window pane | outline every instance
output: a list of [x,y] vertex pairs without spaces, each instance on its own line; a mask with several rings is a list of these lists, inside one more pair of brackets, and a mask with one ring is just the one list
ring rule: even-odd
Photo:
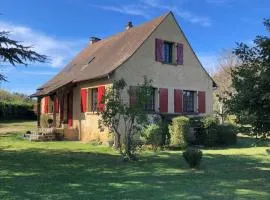
[[91,105],[93,113],[95,111],[97,111],[97,102],[98,104],[97,99],[98,89],[97,88],[93,88],[92,91],[92,107]]
[[183,111],[186,112],[194,112],[194,96],[195,92],[193,91],[184,91],[183,94]]
[[164,45],[164,62],[168,63],[172,63],[172,48],[173,50],[172,46],[173,47],[172,43],[165,42]]
[[[146,111],[154,111],[155,105],[155,90],[156,89],[152,88],[149,91],[148,95],[147,93],[148,98],[147,96],[147,100],[144,104],[143,102],[142,108]],[[130,89],[130,96],[131,94],[130,98],[132,99],[131,104],[133,104],[133,105],[137,103],[140,103],[136,101],[139,101],[138,93],[137,93],[139,88],[138,88],[135,86],[131,86]],[[141,101],[140,104],[142,103]]]
[[153,87],[149,92],[146,104],[144,105],[143,106],[144,110],[149,111],[154,111],[155,103],[155,90]]

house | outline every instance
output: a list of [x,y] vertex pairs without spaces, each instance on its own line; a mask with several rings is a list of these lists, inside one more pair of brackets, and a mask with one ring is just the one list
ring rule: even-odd
[[[101,99],[105,89],[111,85],[114,80],[124,79],[129,87],[142,83],[145,75],[149,78],[153,80],[153,96],[145,108],[153,113],[183,115],[204,115],[212,113],[212,95],[215,84],[213,80],[203,67],[189,43],[186,37],[174,17],[173,13],[170,12],[144,24],[134,27],[130,21],[124,31],[108,38],[102,39],[91,37],[88,45],[58,74],[38,89],[32,96],[38,98],[38,126],[40,126],[40,116],[47,115],[54,119],[54,126],[59,127],[64,127],[64,133],[66,138],[87,141],[95,139],[106,141],[108,138],[108,132],[99,130],[99,124],[100,116],[96,114],[98,109],[104,109],[105,105],[101,104]],[[127,92],[124,96],[127,103],[131,101]]]

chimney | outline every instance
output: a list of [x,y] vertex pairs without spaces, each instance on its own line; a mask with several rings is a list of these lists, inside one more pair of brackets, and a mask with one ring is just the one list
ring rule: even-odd
[[90,39],[90,44],[93,44],[101,40],[100,38],[94,37],[90,37],[89,41]]
[[130,20],[126,26],[126,30],[128,30],[132,28],[133,26],[132,22]]

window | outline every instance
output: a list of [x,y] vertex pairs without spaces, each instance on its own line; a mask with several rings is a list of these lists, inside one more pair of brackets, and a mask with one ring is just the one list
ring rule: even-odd
[[89,88],[88,91],[88,102],[87,111],[90,112],[96,112],[97,110],[98,100],[97,95],[98,97],[98,88]]
[[[147,95],[147,97],[148,95],[147,100],[142,106],[145,111],[154,111],[155,109],[155,90],[156,89],[152,88],[148,91]],[[131,90],[130,95],[130,103],[131,105],[135,105],[137,103],[138,99],[137,100],[138,94],[136,94],[137,92],[137,87],[132,86],[130,89]]]
[[92,103],[91,108],[92,106],[92,110],[90,110],[94,112],[97,111],[97,106],[98,102],[96,101],[98,101],[97,97],[98,93],[98,89],[97,88],[93,88],[92,91],[92,102],[91,100]]
[[143,106],[144,110],[147,111],[154,111],[155,109],[155,89],[153,88],[149,91],[147,101]]
[[195,98],[196,96],[194,91],[190,91],[184,90],[183,93],[183,112],[192,112],[196,111],[194,110],[195,104]]
[[164,62],[167,63],[172,63],[173,57],[173,43],[168,42],[164,42]]

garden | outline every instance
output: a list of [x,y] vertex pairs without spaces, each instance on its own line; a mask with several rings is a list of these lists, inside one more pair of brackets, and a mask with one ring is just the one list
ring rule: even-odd
[[237,144],[219,147],[207,147],[201,148],[203,155],[199,169],[192,169],[185,161],[181,150],[160,149],[154,150],[138,150],[138,162],[121,162],[119,153],[110,147],[71,141],[43,142],[33,142],[23,139],[23,135],[27,130],[32,129],[36,126],[36,122],[28,121],[8,121],[0,123],[0,199],[7,199],[123,199],[243,199],[270,199],[270,187],[269,183],[270,171],[270,158],[266,151],[269,147],[269,141],[259,141],[250,137],[241,135],[237,137]]

